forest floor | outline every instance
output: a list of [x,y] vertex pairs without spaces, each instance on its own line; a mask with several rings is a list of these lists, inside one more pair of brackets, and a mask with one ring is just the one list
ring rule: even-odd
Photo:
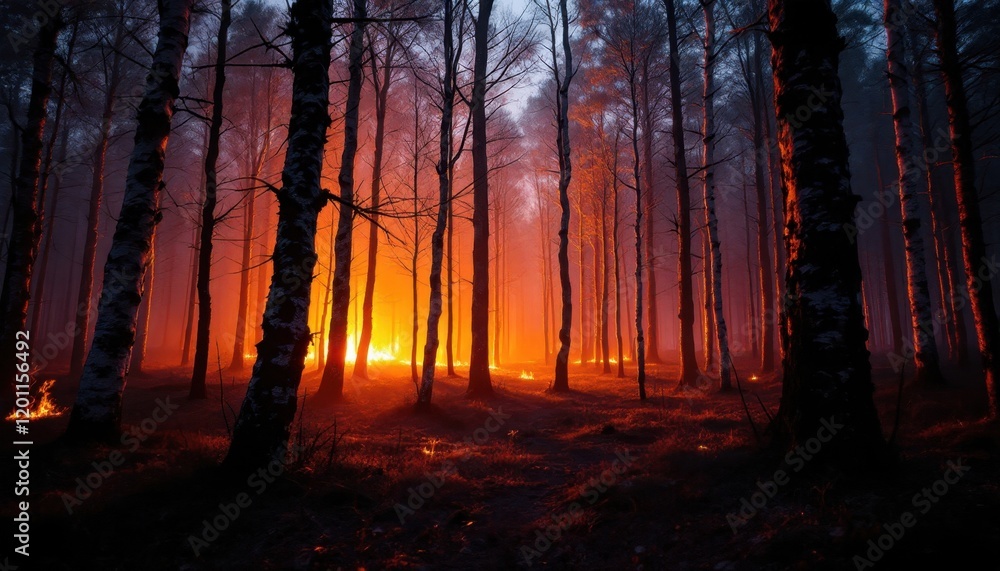
[[[124,424],[135,432],[118,447],[70,447],[57,440],[69,415],[33,421],[31,569],[84,569],[470,569],[478,571],[518,569],[869,569],[859,555],[881,569],[964,567],[963,563],[995,560],[1000,502],[997,425],[979,421],[986,409],[982,387],[955,370],[949,388],[931,391],[905,390],[896,447],[900,460],[895,469],[859,481],[795,470],[798,460],[764,454],[756,443],[738,392],[673,393],[676,366],[650,366],[649,399],[638,401],[634,375],[621,379],[586,366],[571,367],[571,393],[550,394],[551,366],[514,364],[493,370],[497,396],[485,402],[465,399],[465,378],[439,379],[434,392],[435,414],[413,414],[414,389],[407,364],[375,364],[369,380],[348,383],[349,402],[326,410],[306,404],[292,438],[299,457],[288,466],[272,465],[282,478],[250,474],[236,481],[219,479],[217,468],[228,446],[228,431],[246,388],[246,377],[225,373],[210,384],[208,400],[188,401],[186,374],[173,368],[130,377],[126,395]],[[761,428],[776,410],[781,386],[771,376],[753,380],[741,376],[748,406]],[[877,402],[886,434],[892,432],[898,375],[876,368]],[[76,387],[65,379],[56,382],[55,399],[70,404]],[[314,371],[305,375],[302,388],[314,393],[319,377]],[[970,468],[949,472],[949,462]]]

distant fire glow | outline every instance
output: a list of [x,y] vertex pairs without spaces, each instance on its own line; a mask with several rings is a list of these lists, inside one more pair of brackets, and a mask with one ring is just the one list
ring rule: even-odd
[[523,370],[520,376],[521,379],[530,380],[534,380],[534,375],[533,373],[529,371]]

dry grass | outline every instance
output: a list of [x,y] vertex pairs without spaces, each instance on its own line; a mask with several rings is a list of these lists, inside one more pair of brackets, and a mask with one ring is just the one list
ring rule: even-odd
[[[521,363],[493,372],[499,394],[487,403],[464,399],[464,379],[440,379],[435,390],[436,412],[427,416],[412,413],[413,389],[406,366],[380,365],[375,380],[349,383],[350,402],[322,410],[307,403],[292,438],[307,450],[285,475],[259,494],[244,482],[219,481],[214,468],[224,455],[228,440],[218,386],[211,387],[208,401],[188,402],[181,372],[163,370],[129,382],[125,424],[141,422],[159,398],[170,397],[182,407],[135,451],[122,450],[126,460],[69,516],[63,500],[93,469],[92,462],[109,456],[110,448],[73,449],[54,444],[36,446],[33,468],[33,559],[47,569],[247,569],[527,569],[521,550],[576,503],[580,513],[532,563],[533,568],[588,569],[853,569],[852,559],[909,505],[912,494],[941,476],[947,459],[967,458],[974,469],[877,565],[881,568],[962,561],[997,537],[997,427],[975,421],[982,412],[980,389],[970,382],[932,393],[907,392],[901,421],[899,470],[858,484],[827,475],[793,480],[735,534],[725,519],[782,463],[758,452],[737,393],[673,394],[674,368],[651,369],[648,401],[639,402],[633,378],[619,379],[580,366],[573,370],[571,394],[547,393],[551,370]],[[254,500],[197,558],[187,542],[242,491]],[[781,388],[772,378],[744,384],[752,412],[762,426],[767,420],[757,398],[774,413]],[[895,378],[879,371],[878,402],[887,428],[895,411]],[[395,508],[428,482],[431,475],[433,494],[400,523]],[[237,411],[246,381],[225,377],[224,398]],[[625,451],[636,460],[597,494],[593,483],[614,470]],[[40,421],[36,443],[56,438],[66,417]],[[509,416],[494,433],[483,429],[496,409]],[[59,403],[69,402],[74,388],[62,381],[55,391]],[[316,390],[317,376],[308,374],[302,386],[307,395]],[[521,371],[531,371],[535,379],[521,379]]]

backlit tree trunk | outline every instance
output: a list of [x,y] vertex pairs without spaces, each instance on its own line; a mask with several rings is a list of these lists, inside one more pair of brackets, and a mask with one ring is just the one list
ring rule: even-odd
[[[567,0],[559,0],[559,16],[558,22],[546,2],[546,13],[549,20],[551,67],[556,88],[556,148],[558,156],[559,175],[558,192],[560,208],[559,245],[557,254],[561,293],[561,304],[559,336],[560,346],[556,356],[555,377],[552,389],[556,391],[568,391],[568,365],[570,352],[572,319],[572,297],[568,251],[571,208],[568,191],[572,174],[571,151],[569,135],[569,90],[574,72],[569,32]],[[561,65],[558,56],[557,29],[561,26],[562,32],[563,61]],[[580,283],[582,293],[584,284]],[[581,211],[581,225],[583,219]]]
[[146,83],[146,91],[137,111],[134,145],[125,183],[125,193],[112,244],[104,270],[103,284],[93,342],[85,363],[67,432],[71,438],[117,440],[120,428],[122,399],[135,332],[138,307],[141,301],[143,280],[150,258],[154,228],[161,215],[157,209],[158,196],[162,186],[165,152],[178,91],[178,81],[187,44],[193,0],[162,1],[159,6],[160,21],[158,41]]
[[[47,118],[47,108],[52,90],[51,77],[61,19],[54,16],[39,32],[32,62],[31,91],[25,126],[21,133],[20,167],[12,189],[12,214],[13,220],[0,303],[4,318],[0,339],[0,372],[9,384],[15,373],[15,345],[18,333],[25,330],[33,269],[38,252],[41,228],[38,198],[38,187],[44,135]],[[8,390],[0,399],[4,403],[10,402],[12,393]]]
[[[838,72],[839,54],[844,44],[837,31],[835,17],[828,0],[769,0],[775,104],[786,220],[785,246],[788,253],[786,283],[788,298],[782,330],[784,376],[780,407],[773,424],[776,445],[798,445],[816,436],[825,423],[838,427],[835,439],[823,445],[823,455],[842,465],[864,466],[866,461],[881,459],[885,447],[872,396],[873,387],[861,297],[861,274],[857,246],[842,228],[852,223],[858,197],[851,190]],[[803,108],[812,110],[808,118],[800,120],[795,111]]]
[[972,136],[961,63],[958,52],[953,0],[933,0],[937,19],[937,37],[941,70],[944,80],[952,146],[952,159],[962,241],[962,251],[968,291],[982,361],[991,419],[1000,416],[1000,340],[1000,321],[997,316],[991,280],[996,278],[995,271],[991,270],[992,260],[987,257],[982,218],[976,184]]
[[765,124],[767,120],[764,115],[765,103],[763,43],[759,33],[754,38],[754,81],[752,105],[753,112],[754,178],[757,201],[757,242],[760,306],[761,314],[759,318],[761,325],[760,331],[761,351],[760,371],[766,373],[774,370],[775,365],[774,358],[775,318],[774,303],[773,272],[768,239],[768,229],[767,219],[770,191],[770,178],[767,171],[768,159],[767,140],[765,136]]
[[899,179],[899,191],[906,259],[907,289],[911,316],[912,338],[916,368],[915,383],[922,385],[942,384],[944,380],[940,370],[938,353],[935,341],[933,318],[925,260],[925,251],[922,232],[920,189],[920,176],[918,165],[914,164],[915,133],[912,121],[909,92],[910,76],[906,61],[904,34],[895,21],[900,10],[900,0],[884,0],[884,19],[887,38],[888,73],[893,106],[893,119],[896,141],[896,156]]
[[493,394],[489,365],[489,196],[487,136],[486,91],[490,29],[489,22],[494,0],[480,0],[475,26],[475,43],[473,89],[471,101],[473,178],[473,261],[471,331],[471,349],[468,394],[475,397]]
[[[922,162],[929,205],[929,214],[931,222],[931,231],[935,244],[935,252],[941,310],[943,314],[948,339],[949,355],[960,367],[968,363],[968,336],[965,325],[964,308],[958,306],[959,297],[955,295],[959,289],[957,271],[957,267],[954,262],[952,250],[944,230],[949,224],[944,205],[942,190],[935,180],[933,163]],[[923,63],[922,58],[914,57],[914,71],[912,78],[915,90],[915,103],[918,110],[919,126],[923,148],[928,149],[934,148],[934,138],[931,132],[931,126],[924,82]]]
[[389,91],[391,86],[396,44],[391,34],[387,34],[384,60],[380,71],[374,49],[370,46],[370,62],[375,95],[375,126],[373,169],[371,184],[371,194],[368,249],[366,281],[362,309],[362,323],[354,371],[354,375],[360,378],[367,378],[367,362],[373,327],[373,309],[379,241],[379,210],[381,200],[383,159],[385,136],[385,121]]
[[211,326],[211,294],[210,290],[213,244],[216,221],[215,209],[217,202],[218,185],[217,176],[217,164],[220,152],[220,141],[223,121],[225,73],[228,32],[231,21],[231,11],[230,0],[221,0],[221,16],[216,47],[217,51],[214,69],[214,83],[211,120],[209,128],[209,140],[205,164],[206,195],[203,205],[199,241],[198,278],[197,284],[198,302],[198,319],[193,370],[189,398],[196,399],[206,398],[206,379],[209,355]]
[[[347,334],[351,292],[352,241],[354,212],[354,169],[358,143],[359,106],[363,79],[362,74],[364,47],[364,22],[358,21],[353,24],[354,28],[350,37],[349,60],[349,79],[344,120],[344,143],[338,179],[340,190],[338,225],[335,243],[335,265],[332,295],[333,302],[326,365],[316,397],[322,401],[337,401],[342,399],[346,365]],[[353,0],[354,17],[361,20],[367,17],[366,0]]]
[[689,388],[694,387],[699,374],[695,353],[695,342],[693,330],[695,307],[694,309],[691,257],[692,253],[690,187],[686,162],[683,117],[683,103],[681,95],[680,74],[680,57],[678,46],[674,0],[665,0],[668,26],[668,40],[671,64],[669,70],[671,100],[673,119],[672,131],[674,151],[675,178],[677,187],[678,274],[679,343],[680,347],[680,373],[678,388]]
[[[251,264],[253,257],[253,240],[256,217],[258,180],[261,175],[267,156],[270,151],[273,107],[270,95],[266,95],[265,123],[263,133],[258,132],[257,114],[255,109],[250,109],[250,134],[247,166],[251,169],[248,175],[251,182],[244,206],[244,229],[240,277],[240,284],[232,359],[228,370],[240,373],[244,368],[245,354],[250,298],[250,282]],[[319,363],[323,362],[323,350],[317,351]],[[269,75],[266,88],[272,88],[273,84]],[[263,140],[258,148],[258,139],[262,135]],[[322,333],[318,339],[322,340]]]
[[619,156],[618,137],[616,133],[612,164],[613,196],[612,251],[614,267],[615,293],[615,330],[617,350],[617,378],[624,378],[625,374],[624,367],[624,357],[622,323],[622,291],[623,282],[620,275],[619,244],[619,229],[620,225],[619,212],[619,190],[618,167]]
[[273,258],[274,270],[263,320],[263,334],[253,372],[234,430],[225,465],[240,473],[283,458],[297,406],[297,392],[311,340],[308,322],[311,286],[317,256],[314,245],[319,213],[325,202],[321,179],[325,143],[329,123],[329,76],[332,8],[329,0],[297,0],[291,7],[287,30],[292,46],[292,105],[288,129],[288,140],[281,188],[278,192],[279,216]]

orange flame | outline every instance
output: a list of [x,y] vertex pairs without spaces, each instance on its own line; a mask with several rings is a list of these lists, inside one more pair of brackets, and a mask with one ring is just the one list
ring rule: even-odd
[[[56,404],[50,393],[51,387],[55,382],[54,378],[43,382],[28,410],[30,420],[49,417],[58,417],[65,413],[67,409]],[[12,421],[17,418],[16,411],[12,411],[4,420]]]
[[534,380],[534,376],[532,372],[524,370],[522,370],[522,372],[520,376],[521,379],[530,380]]

